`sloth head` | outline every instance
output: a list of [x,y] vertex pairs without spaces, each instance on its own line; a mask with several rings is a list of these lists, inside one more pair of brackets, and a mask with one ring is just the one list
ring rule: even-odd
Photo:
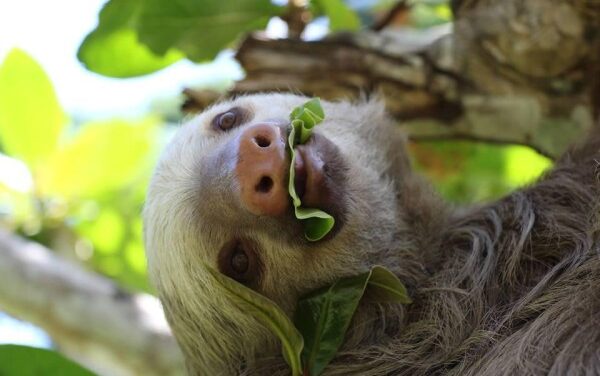
[[191,373],[208,375],[235,374],[250,368],[262,358],[281,357],[277,338],[253,318],[238,308],[206,270],[206,265],[273,300],[291,316],[299,296],[343,277],[363,272],[373,265],[386,263],[401,240],[405,223],[399,205],[401,180],[409,174],[403,140],[391,126],[379,102],[341,103],[324,102],[325,120],[317,126],[308,142],[298,147],[295,185],[304,205],[321,209],[334,216],[336,222],[332,231],[320,241],[312,242],[305,239],[302,224],[295,218],[287,188],[290,160],[286,145],[291,110],[307,101],[307,97],[286,94],[248,95],[217,104],[182,126],[164,152],[158,164],[150,186],[144,212],[146,245],[151,278],[158,291],[174,333],[186,356],[187,366]]

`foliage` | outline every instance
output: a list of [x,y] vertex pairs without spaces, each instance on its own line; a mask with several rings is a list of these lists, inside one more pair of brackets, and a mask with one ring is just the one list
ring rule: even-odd
[[249,0],[231,1],[209,0],[181,0],[176,2],[168,0],[110,0],[101,11],[97,28],[88,35],[82,44],[78,53],[78,59],[89,69],[98,73],[113,77],[129,77],[151,73],[175,62],[185,56],[191,60],[198,62],[212,59],[221,51],[237,39],[242,33],[264,28],[271,17],[278,15],[282,8],[274,5],[268,0]]
[[288,142],[289,152],[291,159],[289,170],[288,191],[293,203],[295,215],[297,219],[301,220],[304,228],[305,237],[310,241],[317,241],[323,238],[333,227],[335,223],[335,219],[329,214],[319,209],[305,207],[301,206],[301,200],[296,191],[295,186],[295,167],[297,155],[295,146],[305,143],[310,137],[312,133],[312,129],[324,119],[324,112],[320,104],[319,98],[314,98],[301,106],[294,108],[290,114],[291,128],[288,138]]
[[361,22],[356,12],[341,0],[312,0],[311,3],[312,12],[316,15],[323,15],[329,18],[330,31],[349,30],[356,30],[360,28]]
[[51,153],[57,146],[60,134],[65,124],[66,120],[64,113],[58,102],[51,83],[40,66],[23,51],[14,49],[6,58],[0,70],[0,131],[2,138],[3,147],[6,152],[27,162],[30,168],[35,169],[41,161]]
[[5,376],[29,376],[50,375],[73,376],[93,376],[94,374],[55,352],[42,349],[24,346],[12,345],[0,345],[0,375]]
[[183,55],[178,50],[171,48],[161,56],[155,54],[145,45],[139,42],[136,30],[144,2],[140,0],[114,0],[106,3],[99,15],[98,27],[88,35],[83,42],[78,52],[78,59],[90,70],[111,77],[129,77],[147,74],[166,67],[181,59]]
[[291,369],[292,376],[301,376],[301,367],[300,356],[304,343],[302,336],[294,326],[284,311],[273,301],[238,282],[228,277],[206,265],[208,271],[215,278],[228,294],[238,305],[240,309],[253,317],[278,337],[282,344],[282,351],[285,359]]
[[442,0],[429,0],[427,1],[418,1],[413,4],[410,15],[410,21],[413,26],[417,28],[426,28],[450,22],[452,19],[452,14],[447,2]]
[[342,342],[352,318],[363,296],[367,293],[371,303],[395,303],[408,304],[412,302],[405,287],[398,277],[383,266],[375,266],[369,271],[356,276],[341,279],[330,286],[312,292],[299,300],[293,323],[275,302],[215,270],[208,265],[204,265],[206,269],[238,306],[242,310],[253,317],[278,337],[282,344],[282,352],[293,376],[307,375],[318,376],[336,354]]
[[[0,205],[5,213],[5,222],[37,240],[58,250],[76,249],[75,256],[89,261],[91,266],[135,288],[147,289],[140,214],[145,188],[158,147],[160,133],[159,119],[151,117],[137,121],[113,120],[86,123],[78,126],[68,124],[50,81],[40,66],[23,51],[13,50],[0,67],[0,144],[7,155],[25,162],[20,168],[22,174],[30,176],[31,183],[17,187],[1,183],[11,179],[0,179]],[[10,163],[4,163],[3,174],[10,174]],[[12,160],[3,156],[4,161]]]
[[331,285],[313,292],[299,300],[295,314],[294,323],[303,335],[305,345],[302,352],[302,357],[305,374],[315,376],[321,374],[327,365],[334,357],[342,343],[347,330],[361,299],[368,292],[370,302],[411,304],[411,300],[404,285],[392,272],[381,266],[375,266],[369,271],[356,276],[344,278]]
[[459,203],[469,203],[496,199],[517,188],[532,182],[551,166],[552,162],[547,158],[524,146],[512,145],[496,145],[463,141],[440,141],[411,145],[411,152],[416,160],[417,168],[424,172],[439,189],[444,196],[451,201]]

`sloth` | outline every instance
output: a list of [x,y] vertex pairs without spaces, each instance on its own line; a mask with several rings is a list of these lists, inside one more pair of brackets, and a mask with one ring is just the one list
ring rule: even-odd
[[600,374],[600,339],[599,166],[600,137],[595,133],[584,143],[571,149],[537,182],[497,201],[468,207],[455,207],[443,201],[424,179],[412,170],[404,134],[386,114],[380,101],[366,99],[355,102],[323,102],[326,117],[306,144],[298,147],[294,184],[304,203],[332,214],[337,222],[324,239],[312,243],[304,238],[301,223],[295,218],[287,189],[290,160],[285,148],[290,110],[308,99],[297,95],[276,93],[243,96],[214,105],[182,126],[161,156],[150,184],[144,212],[145,234],[149,271],[175,336],[184,354],[189,375],[289,375],[277,338],[255,318],[236,305],[207,270],[207,265],[275,302],[287,314],[292,316],[298,299],[316,289],[383,264],[407,286],[413,305],[361,301],[338,353],[325,370],[326,375],[425,375],[448,374],[471,375],[533,375]]

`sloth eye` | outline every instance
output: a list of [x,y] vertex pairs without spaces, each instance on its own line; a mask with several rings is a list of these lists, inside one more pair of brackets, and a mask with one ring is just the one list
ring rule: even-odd
[[256,247],[249,241],[236,239],[225,244],[219,253],[218,260],[219,271],[227,276],[241,283],[248,285],[254,285],[259,280],[260,268],[257,252],[255,251]]
[[227,131],[240,125],[244,117],[242,112],[239,108],[235,107],[231,109],[216,116],[215,117],[212,122],[214,127],[219,130],[223,131]]
[[233,253],[230,260],[230,265],[232,270],[236,273],[241,275],[247,273],[249,266],[249,261],[248,256],[243,250],[238,248]]

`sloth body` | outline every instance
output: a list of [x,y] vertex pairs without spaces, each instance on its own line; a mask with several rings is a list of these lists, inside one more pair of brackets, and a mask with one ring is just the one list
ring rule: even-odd
[[[325,371],[326,375],[405,375],[600,374],[600,271],[597,161],[600,142],[593,140],[564,156],[538,183],[516,192],[495,203],[458,210],[447,206],[411,168],[403,137],[376,101],[352,104],[323,102],[326,117],[302,152],[302,164],[295,166],[299,181],[295,182],[305,201],[334,215],[336,224],[332,232],[319,242],[308,242],[287,198],[288,153],[281,152],[280,141],[285,139],[289,111],[308,99],[290,94],[267,94],[242,97],[215,105],[183,126],[162,155],[150,186],[144,216],[149,270],[175,335],[185,355],[188,372],[193,375],[289,375],[277,338],[233,302],[206,270],[207,265],[272,299],[291,317],[298,299],[304,294],[342,278],[362,273],[374,265],[385,265],[409,287],[413,305],[361,303],[338,354]],[[278,146],[272,154],[259,154]]]

